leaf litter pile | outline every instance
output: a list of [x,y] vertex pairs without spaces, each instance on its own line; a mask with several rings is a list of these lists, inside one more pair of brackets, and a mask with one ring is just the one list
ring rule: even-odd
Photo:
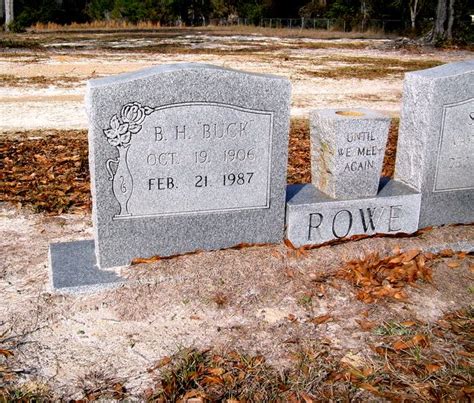
[[357,288],[357,299],[367,303],[372,303],[382,298],[391,298],[397,300],[407,300],[407,295],[404,290],[407,285],[417,287],[416,281],[420,280],[428,283],[432,283],[432,271],[431,264],[437,259],[449,257],[456,257],[459,261],[453,261],[447,264],[451,267],[457,267],[460,259],[464,259],[468,254],[464,252],[455,252],[449,249],[444,250],[436,254],[428,252],[423,253],[418,249],[414,249],[381,259],[377,253],[370,254],[367,258],[350,262],[341,270],[337,273],[337,277],[347,280]]
[[[46,133],[34,131],[20,134],[3,135],[0,141],[0,167],[2,174],[0,184],[1,201],[12,202],[20,206],[30,206],[37,212],[45,212],[53,214],[60,214],[64,212],[90,211],[91,206],[88,164],[88,144],[86,131],[81,130],[61,131],[57,130]],[[292,119],[290,132],[289,149],[288,183],[307,183],[311,182],[309,123],[307,119]],[[383,175],[392,176],[393,172],[397,135],[398,122],[394,120],[391,129],[384,164]]]
[[382,259],[380,259],[378,254],[374,253],[370,255],[365,259],[353,261],[349,262],[345,268],[338,273],[338,276],[349,281],[358,289],[357,298],[366,303],[371,303],[376,302],[379,298],[389,297],[400,300],[406,300],[407,296],[403,289],[407,284],[415,286],[417,280],[422,280],[428,282],[432,282],[432,271],[426,261],[433,260],[436,256],[430,253],[423,254],[420,250],[411,250],[404,253]]
[[0,166],[2,173],[0,187],[1,201],[13,202],[20,207],[25,206],[31,207],[37,212],[44,211],[50,213],[60,214],[64,212],[85,211],[90,210],[90,183],[88,165],[87,140],[85,131],[55,132],[53,134],[34,136],[35,132],[28,137],[21,135],[17,137],[4,136],[0,142]]

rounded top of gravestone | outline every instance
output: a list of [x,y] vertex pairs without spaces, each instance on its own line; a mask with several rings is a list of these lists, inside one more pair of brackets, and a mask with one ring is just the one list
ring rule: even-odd
[[427,69],[408,72],[405,74],[405,78],[412,79],[418,79],[429,80],[444,79],[448,78],[455,76],[474,73],[474,59],[470,59],[453,63],[445,64]]
[[332,109],[317,109],[310,112],[313,117],[318,117],[323,119],[336,120],[386,120],[390,119],[387,115],[371,109],[363,108],[344,108]]
[[195,71],[199,72],[204,71],[210,71],[260,77],[265,79],[285,81],[289,83],[287,78],[275,75],[241,71],[222,67],[204,63],[175,63],[173,64],[162,64],[142,69],[137,71],[119,74],[107,77],[88,80],[87,84],[89,89],[119,84],[141,79],[146,79],[151,77],[168,73],[174,74],[173,73],[189,71]]

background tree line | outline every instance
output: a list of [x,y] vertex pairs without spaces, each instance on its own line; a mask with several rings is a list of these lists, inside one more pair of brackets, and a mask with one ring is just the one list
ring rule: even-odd
[[188,26],[207,25],[212,18],[231,23],[239,18],[246,19],[248,23],[258,24],[262,18],[328,18],[344,21],[349,26],[362,26],[371,19],[401,20],[412,32],[420,34],[430,31],[433,39],[448,40],[458,37],[473,39],[473,26],[471,22],[470,14],[474,14],[474,2],[469,0],[309,0],[134,0],[1,0],[4,9],[13,8],[14,20],[14,28],[19,29],[29,26],[37,22],[53,22],[61,24],[78,23],[102,20],[120,20],[135,23],[142,21],[149,21],[166,25],[184,24]]

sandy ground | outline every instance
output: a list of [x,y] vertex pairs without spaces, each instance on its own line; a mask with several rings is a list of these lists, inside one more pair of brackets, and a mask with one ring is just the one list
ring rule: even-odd
[[[370,355],[367,336],[356,323],[368,311],[370,320],[378,322],[408,320],[435,321],[445,313],[468,305],[472,300],[472,274],[469,268],[473,258],[466,258],[458,269],[449,269],[444,261],[434,266],[434,282],[408,290],[408,302],[380,302],[368,305],[356,300],[354,288],[343,282],[322,284],[311,282],[316,277],[332,273],[349,260],[363,257],[376,250],[381,256],[390,255],[395,248],[434,251],[449,248],[456,250],[474,250],[474,226],[459,226],[436,229],[415,238],[375,238],[312,250],[299,258],[283,244],[279,245],[209,252],[125,268],[120,273],[128,281],[121,288],[87,295],[59,295],[51,292],[48,279],[47,252],[49,242],[91,238],[90,215],[73,215],[51,216],[21,212],[4,205],[1,214],[0,241],[3,257],[0,267],[0,333],[11,340],[2,347],[15,350],[14,367],[22,370],[23,379],[48,384],[56,396],[79,398],[84,396],[83,381],[92,377],[98,385],[106,379],[115,379],[123,383],[131,396],[139,397],[154,383],[160,371],[148,371],[161,359],[174,353],[181,347],[236,349],[264,355],[272,365],[283,367],[289,363],[289,353],[300,341],[328,339],[334,349],[363,357]],[[311,318],[328,313],[334,316],[334,321],[317,326],[309,322]],[[308,304],[301,304],[302,295],[317,289],[319,294]],[[218,293],[225,296],[228,302],[220,307],[214,301]]]
[[[133,39],[107,42],[108,50],[100,51],[96,49],[101,39],[76,40],[66,41],[62,38],[49,41],[42,50],[12,50],[0,52],[0,75],[13,75],[20,78],[43,76],[47,78],[57,78],[45,85],[40,83],[12,86],[8,83],[0,89],[0,132],[30,129],[74,129],[87,127],[87,121],[83,105],[86,79],[133,71],[163,63],[202,62],[252,72],[277,74],[289,78],[293,86],[292,105],[292,116],[308,116],[309,109],[325,107],[368,107],[384,111],[394,116],[399,113],[403,79],[401,74],[371,80],[349,79],[332,79],[309,76],[306,71],[327,67],[338,67],[337,57],[370,57],[409,60],[422,59],[449,62],[473,58],[472,52],[462,51],[442,51],[432,48],[417,50],[416,52],[393,48],[391,40],[351,40],[345,39],[333,41],[340,47],[318,48],[322,45],[327,47],[327,42],[312,38],[303,39],[237,35],[227,36],[199,35],[194,34],[162,39]],[[134,48],[146,46],[166,46],[172,44],[186,49],[190,53],[156,52],[133,52]],[[66,88],[60,80],[61,76],[76,78],[78,82],[70,83]],[[365,48],[351,48],[351,44],[356,44]],[[212,54],[214,49],[219,50],[219,54]],[[248,51],[238,53],[241,48]],[[233,52],[224,53],[227,48]],[[113,52],[115,47],[121,52]]]

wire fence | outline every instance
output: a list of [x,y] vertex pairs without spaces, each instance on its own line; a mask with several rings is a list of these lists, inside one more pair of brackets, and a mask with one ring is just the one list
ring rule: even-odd
[[340,19],[318,18],[263,18],[256,22],[250,19],[243,18],[227,19],[211,19],[209,22],[210,25],[219,26],[241,26],[256,26],[268,28],[307,29],[350,32],[351,31],[365,32],[370,30],[387,32],[405,31],[408,27],[408,23],[402,20],[382,19],[372,19],[356,22]]

